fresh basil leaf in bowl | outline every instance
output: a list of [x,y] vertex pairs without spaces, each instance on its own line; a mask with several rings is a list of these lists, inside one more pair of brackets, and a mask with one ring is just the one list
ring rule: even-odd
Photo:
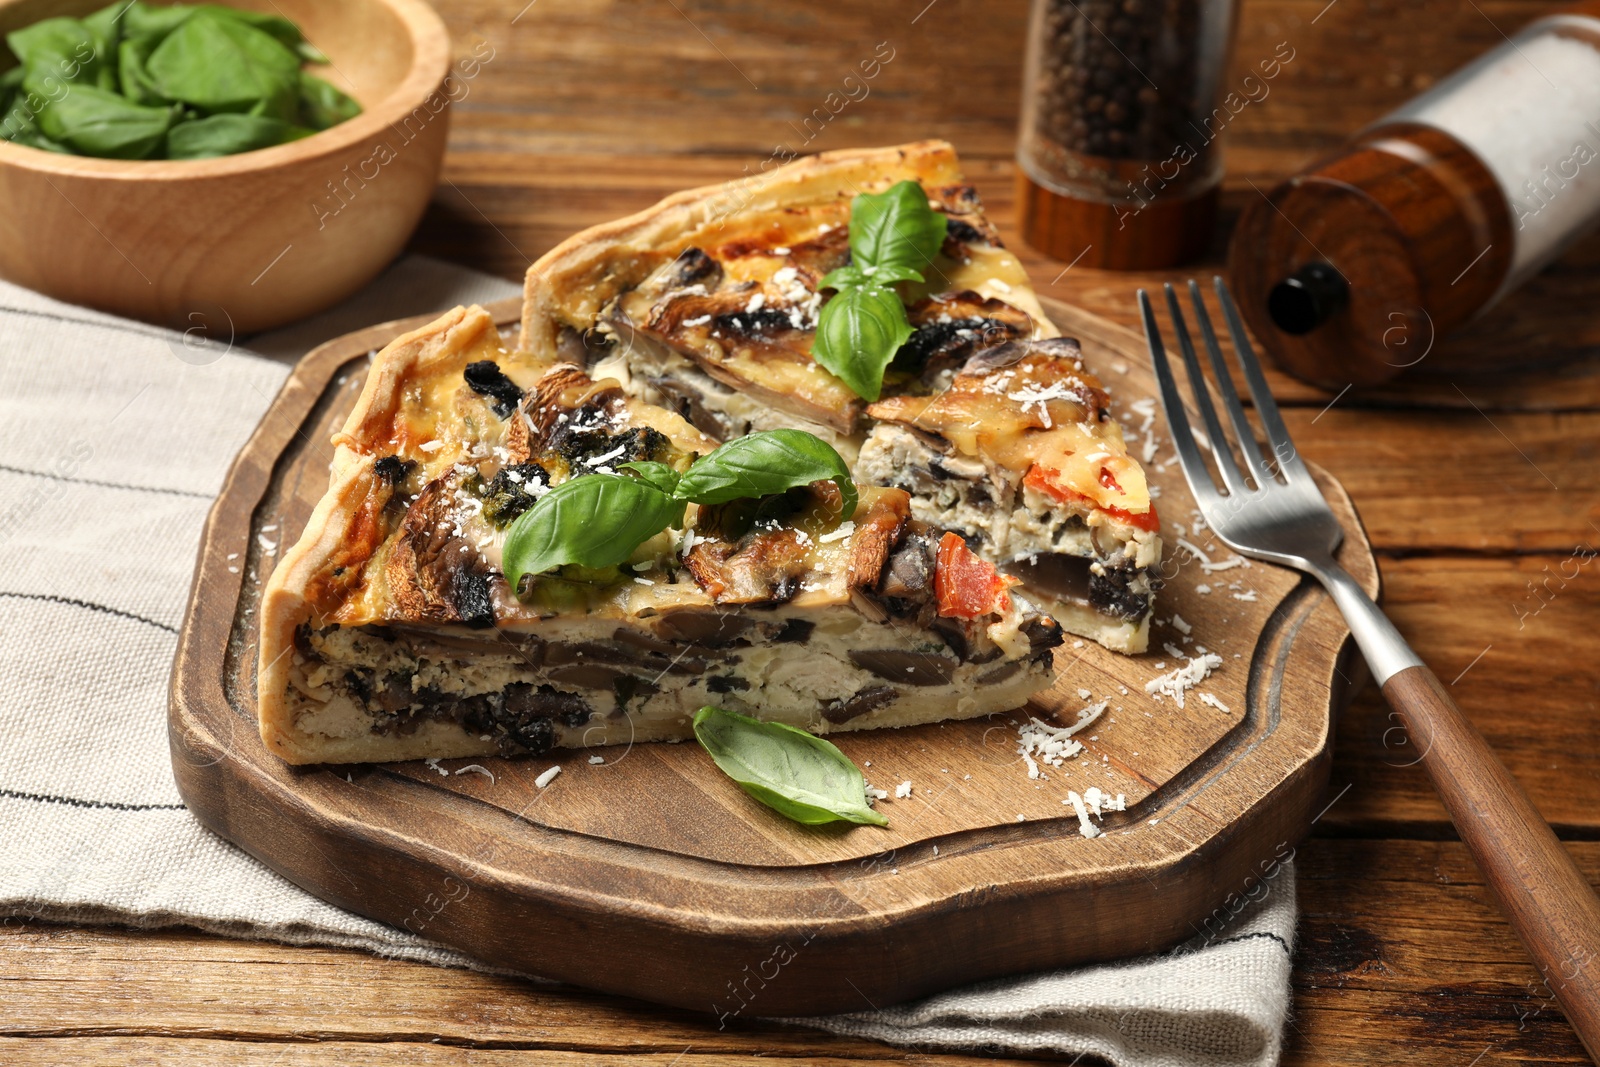
[[173,102],[158,91],[147,69],[149,57],[161,40],[154,34],[122,39],[118,46],[118,74],[121,93],[132,102],[146,106],[164,106]]
[[48,103],[39,113],[37,123],[44,135],[78,153],[105,158],[128,159],[147,159],[160,148],[175,118],[173,108],[139,106],[117,94],[87,86],[76,86],[59,98]]
[[209,112],[246,112],[263,101],[298,97],[300,61],[294,52],[270,35],[238,19],[202,9],[183,21],[156,47],[146,65],[156,90],[166,97]]
[[717,766],[754,798],[795,822],[813,826],[837,821],[886,826],[889,820],[867,805],[863,773],[833,743],[801,729],[779,723],[765,722],[710,705],[698,710],[692,722],[696,738]]
[[58,17],[44,20],[7,34],[4,40],[46,97],[56,95],[47,79],[53,79],[56,84],[85,85],[107,90],[115,89],[115,74],[108,68],[104,42],[80,19]]
[[221,114],[177,123],[167,134],[167,159],[196,159],[220,157],[277,145],[311,135],[315,131],[293,125],[280,119],[250,115]]
[[668,527],[683,522],[684,503],[643,480],[632,476],[595,473],[572,478],[541,496],[535,505],[512,522],[502,552],[503,571],[513,591],[520,587],[524,575],[537,574],[570,564],[599,569],[624,563],[639,545]]
[[317,76],[301,72],[298,89],[300,115],[306,125],[316,130],[327,129],[357,116],[362,111],[359,103],[327,81]]
[[[121,159],[199,159],[246,152],[287,142],[345,122],[362,112],[359,103],[325,80],[300,69],[304,62],[327,62],[288,18],[213,4],[157,6],[121,0],[82,18],[49,18],[5,35],[20,64],[0,78],[0,138],[46,150]],[[224,115],[247,116],[256,121],[215,120]]]
[[97,11],[82,17],[81,21],[96,38],[99,53],[103,61],[110,62],[115,57],[119,43],[123,38],[123,17],[129,4],[125,1],[118,3],[113,3]]
[[834,448],[808,432],[790,429],[755,432],[727,443],[694,462],[677,484],[676,495],[681,499],[704,505],[719,504],[738,499],[760,497],[829,479],[839,487],[843,500],[842,515],[847,518],[854,514],[858,501],[858,493],[846,464]]

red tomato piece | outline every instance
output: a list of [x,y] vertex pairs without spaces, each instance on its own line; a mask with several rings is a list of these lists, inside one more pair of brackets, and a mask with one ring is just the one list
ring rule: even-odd
[[934,582],[940,616],[972,620],[1009,608],[1009,599],[1005,592],[1011,583],[999,574],[995,567],[969,550],[961,536],[947,531],[939,541]]
[[[1159,530],[1160,522],[1153,500],[1146,513],[1138,514],[1117,507],[1100,505],[1090,497],[1057,483],[1060,472],[1034,464],[1023,481],[1026,486],[1047,494],[1064,503],[1074,503],[1104,512],[1119,521],[1145,531],[1154,532]],[[1102,484],[1111,478],[1110,472],[1102,468],[1101,476]],[[1115,488],[1120,492],[1120,488],[1112,478],[1107,488]]]

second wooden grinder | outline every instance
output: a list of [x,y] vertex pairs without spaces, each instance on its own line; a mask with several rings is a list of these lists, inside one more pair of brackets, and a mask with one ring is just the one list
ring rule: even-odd
[[1435,342],[1512,291],[1600,221],[1600,2],[1588,2],[1535,22],[1510,40],[1359,133],[1347,146],[1249,203],[1232,238],[1228,263],[1235,294],[1252,331],[1288,373],[1330,389],[1378,384],[1433,355]]

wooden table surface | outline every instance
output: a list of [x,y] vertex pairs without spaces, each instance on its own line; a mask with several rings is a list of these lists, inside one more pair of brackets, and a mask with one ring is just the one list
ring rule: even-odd
[[[956,144],[994,219],[1045,292],[1132,325],[1134,289],[1182,274],[1103,274],[1032,254],[1016,238],[1011,166],[1026,4],[1021,0],[894,0],[862,6],[738,0],[512,0],[437,0],[460,56],[482,61],[456,109],[444,179],[412,248],[511,278],[570,231],[643,207],[672,190],[754,172],[769,155],[944,136]],[[1326,394],[1278,376],[1273,381],[1301,450],[1339,477],[1358,503],[1381,562],[1389,612],[1524,784],[1592,879],[1600,881],[1600,563],[1600,264],[1600,240],[1588,241],[1420,364],[1408,380],[1368,396]],[[13,922],[0,926],[0,1063],[549,1064],[723,1065],[786,1058],[831,1065],[902,1061],[957,1065],[985,1057],[918,1053],[756,1021],[720,1029],[708,1017],[597,995],[326,950],[227,940],[181,930],[158,933]],[[1504,922],[1375,692],[1367,689],[1340,721],[1328,809],[1298,853],[1301,917],[1286,1062],[1440,1065],[1585,1061],[1582,1050]],[[1244,0],[1232,81],[1285,41],[1295,54],[1263,98],[1232,123],[1224,214],[1207,268],[1217,262],[1239,207],[1280,177],[1554,5],[1534,0]],[[883,41],[894,52],[864,97],[831,116],[823,102]],[[1447,351],[1473,371],[1443,369]]]

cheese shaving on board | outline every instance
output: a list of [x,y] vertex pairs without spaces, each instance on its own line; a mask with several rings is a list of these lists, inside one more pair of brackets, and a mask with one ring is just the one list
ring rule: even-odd
[[1222,658],[1215,654],[1206,654],[1190,660],[1186,664],[1152,680],[1145,685],[1145,691],[1159,701],[1166,696],[1172,697],[1180,708],[1185,707],[1185,695],[1187,691],[1209,676],[1214,670],[1222,666]]

